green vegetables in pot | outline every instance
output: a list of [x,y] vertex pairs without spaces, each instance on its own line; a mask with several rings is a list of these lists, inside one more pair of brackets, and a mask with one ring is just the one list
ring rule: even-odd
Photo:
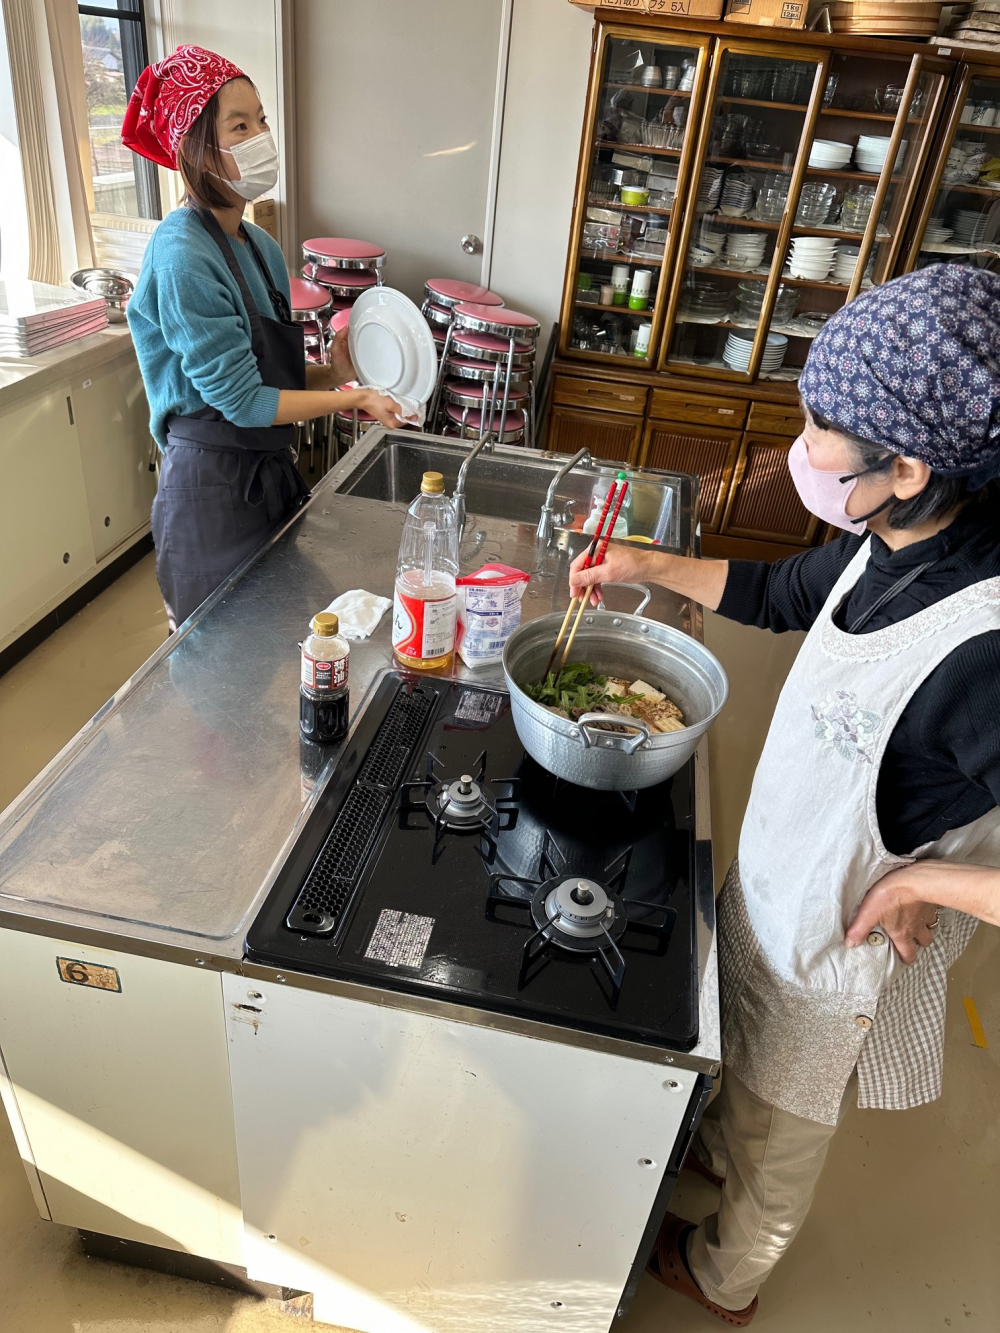
[[545,707],[560,709],[572,716],[595,710],[611,698],[607,689],[607,676],[596,675],[591,665],[586,663],[571,663],[558,672],[550,672],[541,682],[521,685],[521,689],[529,698]]
[[[683,717],[679,708],[662,693],[644,681],[598,675],[589,663],[571,663],[557,673],[551,672],[540,682],[522,683],[519,688],[533,701],[550,711],[570,720],[575,720],[587,713],[599,712],[609,714],[608,730],[616,731],[627,730],[627,718],[643,719],[654,732],[670,732],[684,729]],[[626,726],[621,726],[621,719],[626,719]]]

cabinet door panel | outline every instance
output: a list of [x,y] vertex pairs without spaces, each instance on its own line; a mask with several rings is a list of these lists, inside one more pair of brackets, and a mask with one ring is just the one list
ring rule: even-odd
[[71,423],[67,401],[68,385],[61,385],[0,414],[0,464],[3,480],[0,514],[0,643],[26,622],[31,623],[58,601],[63,591],[79,581],[95,564],[76,429]]
[[642,460],[642,466],[698,475],[700,481],[698,510],[703,532],[717,531],[725,505],[726,496],[738,452],[740,435],[737,431],[728,432],[693,429],[680,423],[656,422],[648,425]]
[[575,411],[556,407],[551,414],[547,445],[550,451],[572,454],[585,447],[589,449],[593,458],[634,463],[637,457],[642,433],[642,421],[625,416],[583,411]]
[[647,388],[626,384],[619,384],[570,376],[560,375],[555,378],[553,400],[556,404],[577,407],[583,407],[643,416],[645,408]]
[[820,521],[802,506],[787,466],[787,453],[793,441],[785,438],[747,434],[744,439],[722,530],[725,535],[792,542],[806,546],[814,541]]
[[150,453],[149,412],[138,364],[131,358],[126,364],[74,383],[72,397],[80,443],[93,543],[99,560],[148,522],[157,480],[148,467]]

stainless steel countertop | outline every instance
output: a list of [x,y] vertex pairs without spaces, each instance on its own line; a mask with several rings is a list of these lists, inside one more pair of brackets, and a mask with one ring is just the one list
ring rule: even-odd
[[[298,646],[312,616],[345,590],[362,588],[391,597],[404,507],[335,493],[347,460],[320,482],[306,507],[141,667],[0,817],[0,924],[226,970],[240,970],[245,933],[326,777],[308,794],[300,777],[298,722]],[[533,526],[469,514],[462,546],[462,569],[469,572],[488,560],[501,560],[532,574],[522,607],[525,620],[565,608],[568,566],[587,539],[563,531],[539,548]],[[702,1037],[695,1055],[698,1068],[717,1064],[719,1047],[714,938],[714,908],[710,898],[701,904]],[[389,613],[371,639],[351,645],[351,717],[356,721],[370,689],[392,664]],[[646,614],[700,636],[700,616],[673,594],[657,588]],[[698,756],[699,840],[709,839],[706,748]],[[456,660],[453,677],[504,688],[500,666],[472,671]],[[612,609],[633,610],[636,593],[614,588],[607,597]],[[348,459],[356,468],[358,451],[371,446],[365,438]]]

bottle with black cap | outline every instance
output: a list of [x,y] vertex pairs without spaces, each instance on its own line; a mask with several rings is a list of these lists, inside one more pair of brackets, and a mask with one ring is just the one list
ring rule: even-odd
[[304,739],[326,746],[340,739],[347,733],[349,720],[349,642],[339,634],[339,617],[331,612],[321,612],[314,617],[310,625],[311,633],[301,644],[300,731]]

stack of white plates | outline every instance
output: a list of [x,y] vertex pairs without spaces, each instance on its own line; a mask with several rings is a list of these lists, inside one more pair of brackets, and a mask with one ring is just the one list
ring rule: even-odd
[[723,187],[724,169],[706,164],[703,170],[699,184],[698,193],[698,206],[705,210],[712,210],[718,205]]
[[[754,337],[753,330],[745,334],[734,330],[729,333],[723,355],[723,361],[734,370],[744,371],[748,368]],[[789,338],[779,334],[768,334],[762,358],[760,369],[762,373],[772,372],[782,366]]]
[[108,325],[108,307],[103,295],[92,295],[68,288],[24,280],[19,282],[0,280],[0,357],[31,357],[103,329]]
[[836,254],[833,269],[830,275],[831,281],[849,285],[853,279],[859,253],[861,247],[850,245],[840,245]]
[[953,236],[953,230],[943,224],[940,220],[934,219],[928,223],[922,240],[926,244],[936,245],[946,243]]
[[762,263],[767,240],[767,233],[752,231],[732,231],[727,237],[725,249],[725,259],[729,266],[745,271],[759,267]]
[[845,167],[851,159],[852,149],[851,145],[839,141],[816,138],[813,142],[808,163],[809,167],[831,170],[839,170]]
[[751,178],[741,174],[730,174],[726,179],[721,195],[720,210],[724,215],[740,217],[746,216],[753,207],[755,196],[755,189]]
[[836,258],[838,245],[837,240],[820,237],[795,237],[792,242],[789,258],[789,269],[792,276],[819,281],[825,280],[828,276]]
[[[883,168],[890,144],[890,138],[886,136],[877,136],[861,135],[854,153],[855,165],[862,171],[873,174],[880,174]],[[908,142],[905,138],[901,142],[896,161],[895,170],[900,170],[904,159]]]
[[996,229],[996,223],[991,227],[989,222],[990,214],[977,209],[961,209],[956,212],[952,219],[953,227],[953,241],[960,246],[980,246],[988,239],[992,239]]
[[706,221],[702,221],[695,227],[692,242],[711,251],[717,256],[721,253],[729,233],[723,228],[709,226]]

